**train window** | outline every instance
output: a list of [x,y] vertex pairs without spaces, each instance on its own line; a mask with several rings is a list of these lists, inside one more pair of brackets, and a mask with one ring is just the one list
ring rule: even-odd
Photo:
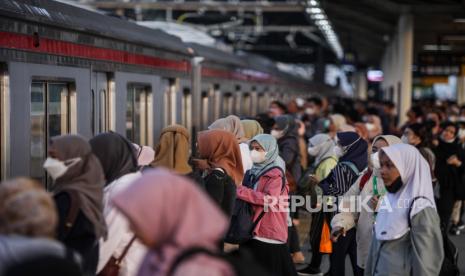
[[42,166],[47,154],[48,141],[52,137],[62,135],[72,132],[76,132],[76,111],[74,87],[74,83],[59,82],[33,81],[31,85],[31,105],[30,116],[31,120],[30,169],[30,176],[46,184],[48,183],[46,174]]
[[127,98],[126,121],[126,137],[133,142],[142,145],[152,145],[152,114],[150,111],[153,107],[152,100],[151,86],[150,85],[134,83],[129,83],[127,87]]

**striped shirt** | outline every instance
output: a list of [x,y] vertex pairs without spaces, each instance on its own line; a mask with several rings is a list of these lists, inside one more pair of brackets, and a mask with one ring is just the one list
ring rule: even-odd
[[354,172],[347,164],[338,163],[326,178],[322,180],[319,184],[323,191],[323,195],[336,196],[341,196],[345,194],[349,190],[352,185],[357,179],[359,175]]

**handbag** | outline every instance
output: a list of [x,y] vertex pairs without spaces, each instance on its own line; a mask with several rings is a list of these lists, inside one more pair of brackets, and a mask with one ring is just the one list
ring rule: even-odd
[[97,275],[98,276],[118,276],[121,266],[120,266],[122,261],[128,252],[131,246],[135,240],[136,238],[134,235],[133,237],[128,244],[127,244],[119,258],[114,258],[116,257],[112,256],[111,257],[104,267]]

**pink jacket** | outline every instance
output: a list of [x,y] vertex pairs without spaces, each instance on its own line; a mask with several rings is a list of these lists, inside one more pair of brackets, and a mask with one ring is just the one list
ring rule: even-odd
[[289,187],[287,181],[283,191],[281,194],[282,184],[282,172],[278,169],[273,169],[269,171],[259,179],[257,189],[255,190],[242,186],[237,187],[237,197],[253,205],[254,213],[254,222],[264,209],[265,202],[270,203],[273,201],[268,197],[283,197],[286,199],[273,208],[270,207],[257,225],[254,232],[254,236],[287,242],[288,232],[287,218],[288,214],[285,210],[278,210],[288,207],[288,195]]

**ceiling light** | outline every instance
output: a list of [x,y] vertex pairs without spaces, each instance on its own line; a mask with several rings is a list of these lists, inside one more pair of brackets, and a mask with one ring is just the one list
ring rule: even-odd
[[311,14],[317,14],[322,13],[322,10],[319,8],[309,8]]
[[309,4],[307,5],[313,6],[317,6],[318,4],[319,3],[315,0],[311,0],[307,2]]
[[465,23],[465,18],[456,18],[452,21],[455,23]]
[[428,51],[449,51],[451,50],[451,46],[449,45],[442,45],[428,44],[423,46],[423,50]]
[[326,19],[326,16],[323,14],[312,14],[311,17],[312,19],[317,20]]
[[320,20],[318,20],[314,22],[318,25],[324,26],[329,25],[329,21],[324,19]]

